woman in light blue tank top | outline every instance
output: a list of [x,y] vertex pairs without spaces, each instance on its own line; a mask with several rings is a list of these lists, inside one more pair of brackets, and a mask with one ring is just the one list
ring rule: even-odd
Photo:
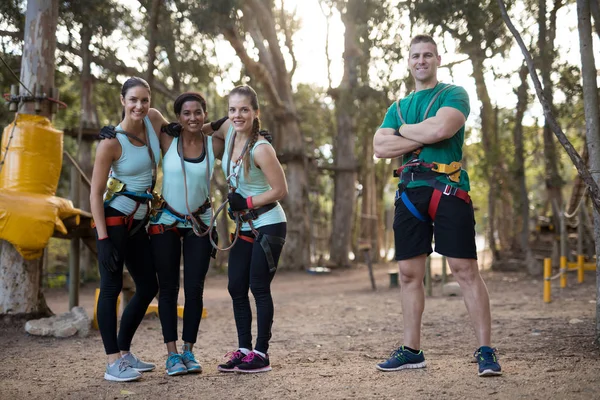
[[[260,137],[259,105],[256,93],[250,86],[240,86],[233,89],[229,95],[229,119],[212,135],[215,139],[224,138],[225,146],[222,162],[223,170],[232,190],[228,196],[230,211],[244,221],[238,239],[230,250],[228,269],[228,289],[231,296],[238,336],[238,350],[228,353],[228,360],[218,366],[218,371],[247,373],[271,371],[268,348],[273,320],[274,309],[270,286],[274,277],[286,234],[286,219],[284,211],[278,201],[287,195],[287,184],[283,170],[270,143]],[[248,293],[250,289],[255,299],[257,312],[257,340],[253,351],[251,329],[252,315]]]
[[[124,107],[123,118],[118,128],[128,134],[118,134],[116,139],[101,141],[97,147],[92,179],[90,199],[97,237],[97,249],[100,278],[100,291],[97,307],[97,316],[99,328],[107,356],[107,362],[104,378],[113,381],[131,381],[141,378],[140,372],[153,370],[155,366],[142,361],[130,352],[131,341],[150,303],[159,290],[151,253],[149,237],[145,229],[148,206],[148,195],[153,183],[153,172],[160,157],[156,132],[160,129],[160,120],[148,116],[150,103],[150,89],[146,81],[140,78],[130,78],[124,83],[121,94],[121,101]],[[119,331],[117,336],[117,300],[123,286],[123,267],[125,263],[136,285],[135,294],[123,311]],[[109,176],[119,179],[110,182],[121,182],[125,188],[110,187],[119,193],[110,198],[103,199]]]
[[[202,132],[206,111],[206,101],[199,93],[188,92],[180,95],[174,102],[174,110],[178,120],[177,137],[167,134],[160,134],[160,144],[163,155],[162,205],[156,209],[148,229],[160,288],[159,301],[159,313],[164,341],[167,349],[166,371],[169,376],[202,372],[201,368],[192,351],[196,342],[203,311],[203,296],[204,284],[211,257],[215,252],[206,233],[212,217],[209,188],[215,162],[213,139]],[[180,286],[180,266],[183,246],[184,289],[185,303],[183,314],[183,346],[180,354],[177,348],[178,297]],[[223,148],[222,142],[215,145],[218,151]]]

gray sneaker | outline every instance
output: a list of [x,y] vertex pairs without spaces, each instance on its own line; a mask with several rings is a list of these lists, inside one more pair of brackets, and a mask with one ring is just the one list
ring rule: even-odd
[[147,363],[142,361],[132,353],[130,352],[125,355],[122,358],[127,360],[133,369],[134,369],[139,372],[147,372],[151,371],[155,369],[155,365],[150,363]]
[[123,382],[139,380],[141,377],[141,373],[135,370],[130,364],[127,360],[122,357],[116,361],[111,365],[107,364],[106,369],[104,376],[104,379],[111,381]]
[[179,354],[171,352],[168,357],[166,363],[166,371],[169,376],[173,376],[187,374],[188,371],[182,360],[182,356]]
[[199,362],[196,360],[194,355],[190,349],[190,346],[187,344],[183,344],[182,349],[182,360],[189,373],[198,373],[202,372],[202,368]]

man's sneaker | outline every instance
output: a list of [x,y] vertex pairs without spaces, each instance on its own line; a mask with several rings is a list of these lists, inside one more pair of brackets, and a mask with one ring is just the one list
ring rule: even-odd
[[150,363],[147,363],[142,361],[132,353],[130,352],[125,355],[121,357],[125,359],[128,361],[132,368],[139,372],[147,372],[151,371],[155,369],[155,365]]
[[107,364],[106,369],[104,376],[104,379],[111,381],[123,382],[139,380],[141,377],[141,373],[132,368],[130,364],[127,360],[122,357],[116,361],[112,364]]
[[391,371],[396,371],[406,369],[424,368],[426,365],[424,355],[421,349],[417,355],[402,346],[391,353],[390,358],[384,362],[380,363],[375,367],[379,370],[388,372]]
[[478,375],[482,377],[493,376],[497,376],[502,375],[501,368],[497,360],[496,353],[495,349],[487,346],[481,346],[474,354],[474,356],[477,360],[479,367],[478,371]]
[[243,358],[241,363],[235,368],[235,372],[240,373],[253,373],[266,372],[271,371],[271,369],[268,356],[263,357],[257,353],[251,352]]
[[234,351],[228,352],[225,356],[225,358],[228,358],[228,361],[222,364],[218,365],[217,369],[221,372],[234,372],[235,367],[241,364],[245,356],[241,351],[237,350],[238,351]]
[[202,372],[202,368],[199,362],[196,360],[194,355],[190,349],[190,347],[187,343],[182,346],[182,355],[181,355],[183,363],[187,369],[187,372],[192,373],[198,373]]
[[166,371],[169,376],[173,376],[187,374],[188,371],[182,360],[182,356],[179,354],[171,352],[168,357],[166,363]]

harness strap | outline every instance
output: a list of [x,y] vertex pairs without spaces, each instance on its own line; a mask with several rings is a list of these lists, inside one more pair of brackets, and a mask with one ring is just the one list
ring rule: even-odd
[[273,254],[271,249],[271,245],[274,244],[282,246],[285,244],[285,239],[281,238],[281,237],[259,233],[258,240],[264,252],[266,258],[270,273],[275,273],[277,269],[277,266],[274,260]]
[[[212,206],[208,198],[207,199],[204,204],[198,208],[198,209],[187,215],[179,213],[175,210],[165,201],[163,203],[162,209],[167,212],[176,219],[184,223],[191,219],[190,215],[197,217],[200,215],[205,213]],[[195,222],[197,222],[200,226],[205,225],[199,220]]]
[[[199,228],[204,228],[205,225],[196,217],[196,212],[192,212],[189,207],[188,198],[187,180],[186,175],[184,152],[184,139],[180,136],[177,143],[184,183],[184,192],[186,208],[189,214],[185,218],[191,222],[193,232],[198,236],[206,236],[209,232],[209,228],[207,227],[200,232]],[[210,178],[211,174],[210,165],[210,155],[209,153],[207,136],[202,132],[204,151],[206,163],[206,183],[208,192],[210,197]],[[198,211],[208,203],[208,207],[203,210],[201,214],[210,207],[210,202],[208,198],[203,206],[197,210]],[[170,211],[175,211],[171,209]]]
[[176,234],[180,237],[181,237],[181,233],[179,231],[176,226],[177,223],[171,225],[159,224],[153,224],[149,225],[148,229],[148,233],[149,235],[153,235],[162,234],[170,230],[174,230]]
[[[259,216],[275,208],[279,204],[276,202],[274,202],[263,206],[256,209],[251,209],[242,214],[240,212],[239,219],[242,222],[248,222],[252,220],[256,220]],[[234,219],[232,211],[229,215],[231,219]]]
[[442,195],[450,196],[454,196],[464,201],[468,204],[472,201],[468,192],[443,183],[436,180],[427,182],[434,189],[431,196],[428,208],[428,218],[422,215],[410,200],[405,191],[402,191],[400,197],[407,208],[416,218],[423,222],[435,221],[435,219]]
[[[249,243],[254,243],[255,239],[252,237],[239,234],[238,237],[241,240],[245,241]],[[230,241],[234,242],[233,241],[235,237],[235,235],[234,233],[230,233]]]
[[[145,226],[148,220],[148,213],[144,218],[133,230],[131,228],[133,224],[134,218],[133,218],[139,207],[141,203],[136,201],[136,205],[133,211],[129,215],[123,216],[115,216],[105,217],[105,222],[106,226],[117,226],[126,225],[129,232],[129,236],[133,236],[142,226]],[[91,223],[91,227],[95,229],[96,225],[92,219]]]
[[410,200],[407,195],[405,191],[403,191],[400,197],[402,201],[409,211],[418,219],[423,222],[427,222],[427,218],[422,215]]
[[[422,120],[414,123],[421,122],[428,118],[428,114],[434,103],[441,94],[445,91],[454,86],[448,83],[444,88],[440,89],[432,98],[429,103],[427,107]],[[402,124],[407,124],[403,117],[401,112],[400,103],[402,99],[399,99],[396,103],[396,109],[400,120]],[[412,152],[414,156],[418,156],[421,151],[421,147]],[[410,103],[409,106],[410,109]]]
[[440,199],[441,201],[442,192],[436,189],[434,189],[431,197],[428,209],[428,214],[432,221],[434,221],[437,213],[437,208],[438,210]]

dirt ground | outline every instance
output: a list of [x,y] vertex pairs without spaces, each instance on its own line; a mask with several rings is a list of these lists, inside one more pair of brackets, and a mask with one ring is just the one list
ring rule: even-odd
[[[569,275],[569,287],[561,290],[553,282],[553,303],[542,303],[542,282],[520,273],[483,273],[491,294],[494,345],[498,350],[504,376],[495,378],[479,378],[472,355],[477,345],[461,297],[442,297],[440,283],[435,283],[433,296],[426,300],[422,344],[428,365],[426,369],[384,373],[376,370],[375,365],[400,343],[402,328],[399,288],[390,289],[387,272],[394,265],[377,265],[375,273],[378,290],[371,292],[366,266],[317,276],[305,273],[278,273],[273,284],[276,311],[270,355],[273,371],[261,374],[245,375],[219,373],[216,367],[226,352],[236,347],[236,336],[226,277],[217,275],[209,276],[204,298],[209,317],[202,321],[195,353],[205,370],[202,374],[167,378],[164,372],[165,354],[158,317],[149,317],[141,324],[131,349],[143,359],[157,364],[157,370],[145,374],[140,382],[118,383],[103,381],[105,359],[99,333],[95,331],[87,338],[54,339],[28,336],[21,325],[4,321],[0,327],[0,399],[165,399],[169,398],[228,399],[474,399],[600,399],[600,351],[594,344],[595,275],[588,271],[585,284],[577,285],[573,275]],[[45,293],[50,306],[55,313],[67,311],[68,296],[65,290],[53,290]],[[94,286],[82,289],[81,303],[91,315]]]

